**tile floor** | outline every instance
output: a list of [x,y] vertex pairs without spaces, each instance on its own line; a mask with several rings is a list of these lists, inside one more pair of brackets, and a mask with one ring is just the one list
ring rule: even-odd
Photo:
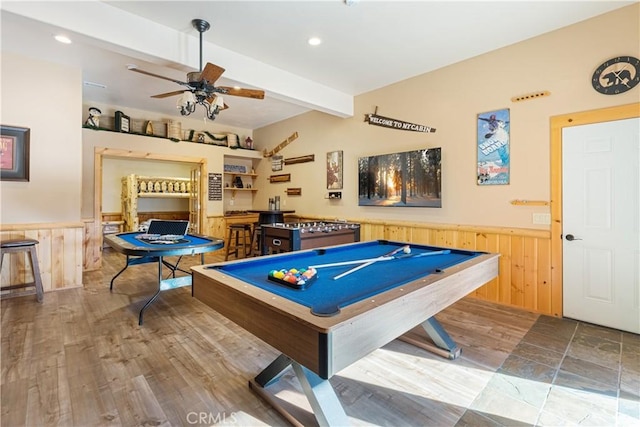
[[640,426],[640,336],[568,319],[540,316],[524,337],[499,368],[456,425],[461,426],[503,426],[526,425],[551,426],[579,425],[592,426]]

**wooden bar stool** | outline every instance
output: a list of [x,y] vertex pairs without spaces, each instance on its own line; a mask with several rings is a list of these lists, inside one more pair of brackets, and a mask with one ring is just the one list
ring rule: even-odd
[[251,249],[250,256],[258,256],[262,255],[262,243],[261,226],[259,222],[255,222],[253,225],[253,231],[251,241]]
[[[229,225],[229,233],[226,245],[226,251],[225,260],[228,260],[229,255],[232,254],[237,258],[239,258],[239,251],[242,250],[242,257],[246,257],[250,254],[251,248],[252,228],[251,224],[245,223],[238,223]],[[233,245],[232,242],[236,239]]]
[[[24,238],[22,239],[13,239],[0,241],[0,251],[2,252],[0,256],[0,270],[1,272],[5,254],[24,252],[28,252],[30,257],[31,270],[34,282],[19,284],[11,284],[0,287],[0,290],[5,290],[18,289],[30,287],[34,287],[37,300],[40,304],[43,300],[43,289],[36,250],[35,246],[40,242],[34,239]],[[33,294],[33,291],[25,291],[21,292],[13,292],[1,295],[2,298],[9,297],[14,297]]]

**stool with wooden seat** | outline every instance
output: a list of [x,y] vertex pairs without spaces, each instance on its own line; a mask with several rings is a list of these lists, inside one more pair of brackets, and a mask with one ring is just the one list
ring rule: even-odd
[[[26,238],[20,239],[12,239],[0,241],[0,270],[1,272],[5,254],[24,252],[28,252],[30,257],[31,270],[33,278],[33,282],[18,284],[11,284],[0,287],[0,291],[33,287],[35,290],[36,297],[38,302],[43,302],[43,289],[36,250],[36,246],[39,242],[38,240]],[[29,291],[5,293],[1,296],[2,298],[9,297],[14,297],[33,294],[33,290]]]
[[238,223],[229,225],[229,233],[226,245],[226,251],[225,260],[228,260],[229,255],[233,254],[236,258],[240,258],[239,253],[241,253],[243,258],[250,254],[251,248],[252,228],[251,224],[245,223]]
[[259,222],[255,222],[253,225],[253,231],[251,241],[251,245],[250,256],[258,256],[262,255],[262,245],[261,226]]

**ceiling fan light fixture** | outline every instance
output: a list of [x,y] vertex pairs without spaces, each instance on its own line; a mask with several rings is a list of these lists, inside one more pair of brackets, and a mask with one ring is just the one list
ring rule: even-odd
[[194,112],[196,108],[197,102],[195,95],[190,91],[184,91],[182,95],[178,99],[177,104],[177,108],[180,112],[182,116],[187,116]]
[[322,40],[318,37],[312,37],[308,39],[308,44],[312,46],[317,46],[321,44],[322,42]]
[[200,19],[194,19],[191,24],[199,32],[200,40],[200,71],[187,73],[187,78],[186,82],[139,69],[135,64],[127,64],[127,70],[176,83],[188,89],[174,91],[152,96],[152,98],[165,98],[171,96],[179,96],[176,106],[182,116],[187,116],[193,113],[198,105],[202,105],[206,110],[206,118],[213,120],[219,112],[227,108],[222,98],[217,94],[227,94],[235,96],[259,99],[264,99],[264,91],[256,89],[230,88],[225,86],[216,87],[215,83],[224,73],[225,69],[209,62],[202,68],[203,55],[202,51],[203,45],[203,33],[209,29],[210,25],[207,21]]

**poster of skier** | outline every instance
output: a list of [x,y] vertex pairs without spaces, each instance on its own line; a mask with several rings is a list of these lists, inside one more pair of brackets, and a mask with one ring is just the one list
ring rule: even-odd
[[508,109],[494,111],[478,114],[477,127],[477,145],[478,149],[477,174],[477,181],[478,185],[504,185],[509,184],[510,174],[510,152],[509,148],[510,140],[510,113]]

